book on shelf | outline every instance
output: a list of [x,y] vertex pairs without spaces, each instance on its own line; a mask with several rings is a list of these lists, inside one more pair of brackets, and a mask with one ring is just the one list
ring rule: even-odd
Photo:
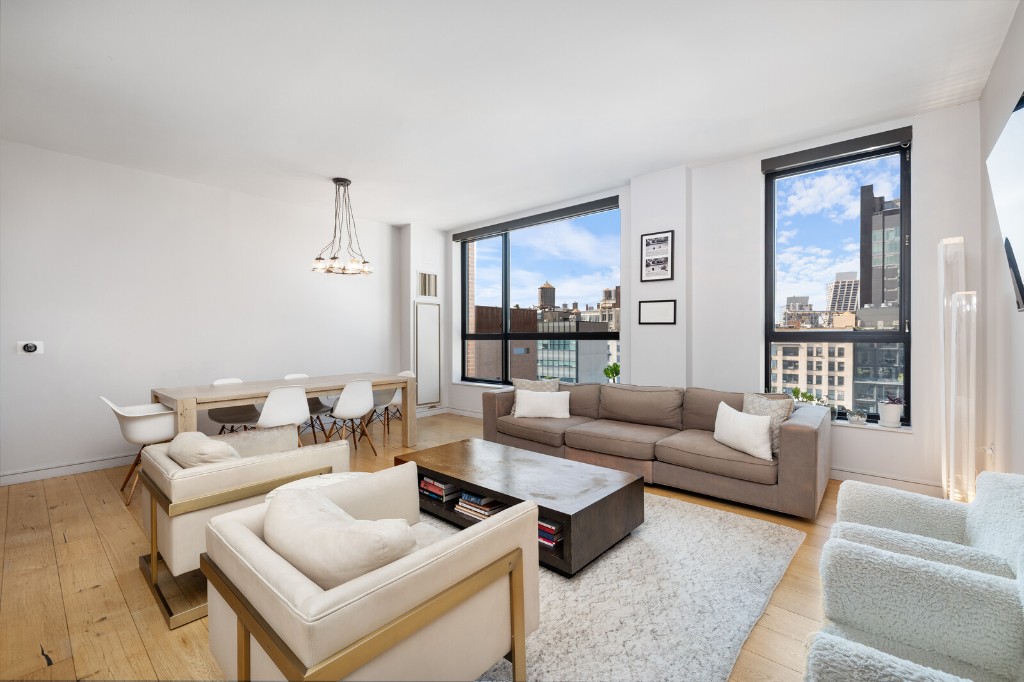
[[494,501],[493,498],[478,495],[465,491],[464,490],[461,494],[462,499],[477,505],[486,505]]
[[494,512],[505,508],[505,505],[499,501],[491,499],[490,501],[484,504],[478,504],[470,501],[462,497],[458,502],[463,506],[483,513],[490,514]]
[[562,529],[562,524],[558,522],[555,522],[542,518],[538,520],[538,530],[553,534],[559,533]]
[[563,540],[560,538],[556,540],[550,540],[546,538],[542,537],[538,537],[538,542],[543,545],[549,547],[556,547]]
[[484,509],[477,505],[472,505],[462,498],[454,507],[455,511],[467,516],[478,519],[485,519],[504,509],[506,505],[500,503],[488,509]]
[[447,491],[430,482],[423,480],[420,484],[420,493],[425,496],[438,501],[445,502],[452,500],[459,499],[459,490],[457,489]]
[[430,477],[425,476],[421,478],[421,487],[424,483],[439,488],[445,493],[456,492],[460,491],[456,483],[442,481],[430,478]]
[[563,535],[561,531],[555,534],[549,533],[543,530],[538,530],[538,536],[539,538],[548,540],[552,542],[555,542],[562,539]]

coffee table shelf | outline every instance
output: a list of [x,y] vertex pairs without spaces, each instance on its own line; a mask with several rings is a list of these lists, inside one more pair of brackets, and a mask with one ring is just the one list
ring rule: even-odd
[[[562,524],[563,539],[553,548],[538,542],[540,564],[572,576],[643,522],[643,482],[640,476],[606,468],[545,455],[476,439],[471,439],[395,457],[396,464],[412,461],[417,463],[420,477],[426,476],[436,481],[455,483],[464,491],[485,497],[490,497],[510,506],[525,500],[536,500],[542,519]],[[454,512],[457,499],[442,502],[420,494],[420,509],[465,529],[479,520]]]

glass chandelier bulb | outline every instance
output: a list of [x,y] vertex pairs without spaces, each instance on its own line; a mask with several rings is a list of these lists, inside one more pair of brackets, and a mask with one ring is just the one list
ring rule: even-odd
[[337,256],[329,258],[329,263],[327,269],[326,267],[326,272],[334,274],[342,273],[342,267]]
[[344,267],[344,274],[360,274],[362,267],[362,261],[354,257],[348,261],[348,262]]
[[373,273],[374,269],[371,263],[367,261],[363,261],[362,266],[361,272],[364,274],[369,274]]
[[313,260],[312,271],[321,273],[326,271],[327,265],[327,261],[321,256],[319,256]]

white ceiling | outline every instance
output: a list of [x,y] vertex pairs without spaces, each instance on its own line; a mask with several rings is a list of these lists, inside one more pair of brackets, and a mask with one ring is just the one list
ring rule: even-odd
[[684,163],[699,165],[979,98],[1018,1],[734,0],[672,1],[302,0],[2,0],[0,11],[0,133],[5,139],[308,206],[331,203],[333,175],[350,177],[356,215],[385,222],[452,227],[624,185],[635,176]]

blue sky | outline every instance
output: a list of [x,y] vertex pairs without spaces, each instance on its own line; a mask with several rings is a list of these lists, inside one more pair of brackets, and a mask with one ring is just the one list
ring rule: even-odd
[[[611,210],[510,232],[511,252],[511,304],[529,307],[537,305],[537,290],[546,280],[556,287],[556,304],[578,302],[581,309],[587,304],[596,305],[600,299],[604,288],[613,288],[620,283],[620,216],[618,210]],[[476,305],[501,305],[500,277],[501,272],[500,237],[476,241]]]
[[827,287],[837,272],[859,271],[859,230],[860,186],[874,184],[874,195],[890,200],[900,196],[900,167],[898,153],[846,165],[780,178],[775,182],[776,202],[776,316],[789,296],[808,296],[815,310],[824,310]]

